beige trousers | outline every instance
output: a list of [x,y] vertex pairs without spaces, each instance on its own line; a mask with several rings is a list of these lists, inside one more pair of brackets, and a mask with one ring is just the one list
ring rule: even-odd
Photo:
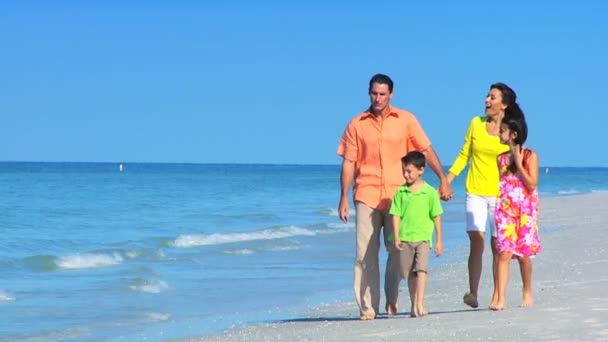
[[388,238],[393,232],[392,216],[388,212],[374,209],[360,202],[355,202],[356,214],[356,256],[354,268],[354,286],[355,298],[360,309],[360,315],[373,316],[379,314],[380,296],[380,283],[379,260],[380,234],[383,229],[383,240],[388,252],[388,258],[386,267],[384,288],[386,297],[386,304],[396,304],[398,299],[399,284],[401,280],[400,260],[399,251],[395,248],[393,243],[388,242]]

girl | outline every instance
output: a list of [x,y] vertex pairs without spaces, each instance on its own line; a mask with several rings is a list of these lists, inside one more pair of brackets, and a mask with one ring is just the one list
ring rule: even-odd
[[507,108],[499,131],[501,143],[509,146],[509,151],[498,155],[498,164],[500,176],[499,191],[496,206],[497,247],[498,254],[497,277],[497,297],[490,306],[490,310],[501,310],[505,308],[505,295],[509,272],[509,266],[511,259],[516,257],[519,262],[523,286],[523,293],[521,306],[526,307],[533,304],[531,282],[532,266],[530,257],[540,252],[541,248],[538,232],[538,194],[537,190],[538,176],[538,156],[534,151],[523,147],[527,137],[527,126],[524,115],[518,105]]

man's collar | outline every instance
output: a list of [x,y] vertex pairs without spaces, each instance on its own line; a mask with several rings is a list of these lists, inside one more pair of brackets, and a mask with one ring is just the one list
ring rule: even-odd
[[[389,106],[390,111],[389,112],[388,116],[392,116],[399,117],[399,115],[397,111],[391,106]],[[370,111],[370,106],[366,112],[364,112],[363,118],[372,117],[375,115]]]

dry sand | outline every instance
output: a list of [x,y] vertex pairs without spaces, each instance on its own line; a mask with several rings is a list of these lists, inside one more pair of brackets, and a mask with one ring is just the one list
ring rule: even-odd
[[426,301],[429,316],[413,319],[407,313],[409,299],[404,282],[401,289],[399,315],[391,317],[382,315],[374,321],[359,321],[355,301],[319,309],[308,314],[306,318],[251,326],[225,332],[217,335],[191,338],[182,341],[397,341],[412,339],[426,341],[469,341],[473,340],[514,341],[608,341],[608,237],[608,192],[583,195],[541,198],[541,239],[544,250],[534,259],[533,284],[535,304],[532,308],[518,308],[521,295],[521,283],[517,261],[511,263],[507,310],[496,312],[487,310],[491,293],[491,263],[489,247],[484,256],[484,267],[480,292],[480,309],[474,310],[462,304],[462,296],[467,286],[466,251],[460,251],[464,257],[461,262],[430,268]]

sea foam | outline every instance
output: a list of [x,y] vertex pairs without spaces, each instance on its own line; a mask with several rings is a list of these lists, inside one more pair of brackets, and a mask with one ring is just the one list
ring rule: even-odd
[[169,287],[165,281],[159,280],[138,280],[133,284],[129,286],[129,289],[136,292],[150,293],[153,294],[160,293],[166,291]]
[[76,254],[57,258],[56,263],[59,268],[68,269],[78,269],[91,268],[106,267],[116,265],[122,263],[123,257],[117,253],[106,254],[102,253],[86,253],[84,254]]
[[238,242],[260,240],[268,240],[286,238],[296,236],[312,236],[317,234],[310,230],[297,227],[291,226],[275,229],[269,229],[245,233],[209,234],[202,234],[182,235],[178,236],[173,243],[173,246],[180,248],[184,248],[201,246],[222,244]]
[[0,290],[0,302],[8,301],[12,301],[15,300],[14,296],[13,296],[5,291],[1,289]]

